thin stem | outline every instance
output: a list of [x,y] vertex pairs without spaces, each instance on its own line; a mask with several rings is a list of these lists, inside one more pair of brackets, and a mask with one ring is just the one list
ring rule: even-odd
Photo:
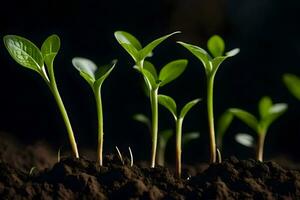
[[156,155],[157,146],[158,128],[158,89],[155,89],[150,91],[150,99],[152,115],[152,134],[151,132],[152,139],[152,143],[151,160],[151,167],[153,168],[155,167]]
[[210,163],[215,163],[216,161],[216,146],[215,137],[214,122],[213,103],[213,91],[214,75],[211,76],[207,78],[207,104],[208,116],[209,126],[210,150]]
[[102,166],[103,164],[103,138],[104,134],[103,127],[103,110],[102,105],[101,90],[101,86],[96,88],[95,87],[94,91],[96,103],[98,119],[98,139],[97,156],[97,162],[99,162],[99,165]]
[[180,119],[176,120],[176,175],[179,179],[181,176],[181,156],[182,152],[181,148],[182,144],[182,124],[183,120],[182,118],[178,118]]
[[263,153],[264,145],[265,135],[264,133],[260,133],[259,135],[258,133],[258,139],[256,149],[256,159],[262,162],[263,160]]
[[157,157],[157,164],[161,166],[164,166],[165,158],[166,142],[163,140],[165,139],[159,138],[158,144]]

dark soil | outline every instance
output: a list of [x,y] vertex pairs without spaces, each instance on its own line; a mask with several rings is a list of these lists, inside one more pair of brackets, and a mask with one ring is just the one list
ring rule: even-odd
[[[258,162],[252,159],[246,160],[238,160],[234,156],[220,164],[204,165],[196,165],[192,167],[185,168],[181,179],[176,178],[173,171],[168,168],[158,166],[154,169],[148,168],[148,165],[143,164],[131,166],[126,158],[123,166],[118,156],[112,155],[105,156],[104,167],[100,167],[97,163],[84,158],[78,159],[69,157],[61,159],[57,164],[57,159],[56,154],[51,151],[46,144],[42,143],[35,144],[25,147],[6,135],[1,134],[0,141],[0,199],[105,199],[151,199],[155,200],[160,199],[300,199],[300,173],[296,170],[288,170],[281,167],[274,162]],[[33,166],[37,168],[30,175],[29,171]]]

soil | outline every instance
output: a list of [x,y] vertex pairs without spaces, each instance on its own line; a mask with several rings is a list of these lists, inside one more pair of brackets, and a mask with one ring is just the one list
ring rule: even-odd
[[[274,162],[259,162],[251,159],[245,160],[239,160],[234,157],[228,159],[219,164],[214,164],[196,169],[191,168],[185,169],[183,178],[179,179],[175,177],[173,171],[168,168],[158,166],[154,169],[135,165],[131,167],[127,158],[123,165],[118,156],[114,155],[105,155],[104,166],[100,167],[96,162],[83,158],[77,159],[70,157],[64,158],[52,165],[51,162],[43,161],[37,153],[32,153],[37,159],[30,160],[38,165],[37,169],[29,173],[27,168],[31,165],[23,164],[27,162],[11,162],[1,146],[0,159],[0,199],[129,199],[133,200],[138,199],[220,199],[300,199],[300,173],[296,170],[288,170],[283,168]],[[22,155],[26,154],[31,151],[30,150],[24,151]],[[50,157],[54,158],[52,153]]]

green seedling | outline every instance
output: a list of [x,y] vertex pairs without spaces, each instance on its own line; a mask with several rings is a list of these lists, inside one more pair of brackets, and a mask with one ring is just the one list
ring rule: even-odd
[[241,109],[235,108],[233,108],[229,109],[229,113],[230,112],[236,117],[242,121],[257,133],[258,139],[256,147],[257,147],[256,154],[256,159],[260,161],[263,161],[263,153],[265,137],[267,133],[269,126],[279,117],[287,110],[287,104],[283,103],[279,103],[273,104],[273,103],[270,97],[263,97],[259,102],[259,110],[260,118],[258,119],[253,115],[248,112]]
[[3,39],[6,48],[13,59],[22,66],[26,68],[30,69],[40,74],[50,89],[55,99],[61,113],[63,119],[65,123],[73,153],[77,159],[79,156],[77,147],[72,128],[68,115],[62,100],[59,92],[57,86],[54,73],[53,64],[55,58],[60,48],[60,38],[56,35],[52,35],[47,38],[42,45],[41,50],[34,44],[30,41],[25,38],[19,36],[13,35],[6,35]]
[[182,42],[177,42],[180,44],[191,52],[195,56],[201,61],[205,69],[207,80],[207,106],[209,126],[210,140],[210,162],[212,163],[216,162],[216,148],[215,135],[214,124],[213,101],[213,94],[214,78],[217,71],[221,63],[228,58],[234,56],[239,53],[239,49],[237,48],[230,51],[224,54],[225,44],[222,38],[218,35],[214,35],[209,39],[207,43],[207,47],[211,54],[211,55],[206,51],[200,47]]
[[300,78],[298,76],[291,74],[284,74],[283,79],[284,83],[292,95],[299,100],[300,100]]
[[98,119],[98,137],[97,158],[97,163],[98,161],[101,167],[103,164],[103,137],[104,133],[103,128],[103,109],[102,107],[101,88],[104,81],[109,75],[114,68],[116,64],[116,61],[113,61],[111,65],[104,66],[102,67],[98,67],[95,63],[88,59],[84,58],[77,57],[72,59],[72,62],[75,68],[79,71],[81,76],[86,80],[91,87],[93,91],[96,103]]
[[138,70],[143,76],[149,93],[150,102],[151,106],[152,118],[152,123],[151,128],[152,132],[151,136],[152,138],[151,161],[151,167],[154,168],[155,167],[156,153],[157,149],[158,129],[158,99],[157,101],[158,89],[159,87],[165,85],[178,77],[184,70],[187,64],[187,60],[178,60],[168,63],[160,72],[159,77],[155,68],[150,62],[145,61],[146,58],[152,56],[152,51],[162,42],[171,36],[180,32],[175,32],[165,36],[159,38],[151,42],[143,48],[140,42],[134,36],[129,33],[122,31],[115,31],[115,37],[120,45],[126,50],[133,59],[135,63],[134,68]]
[[189,102],[183,107],[179,114],[177,114],[177,107],[176,103],[171,97],[164,95],[158,95],[158,99],[159,103],[169,110],[173,116],[175,121],[176,127],[176,174],[179,178],[181,175],[181,159],[182,133],[182,126],[184,118],[191,108],[195,106],[200,100],[201,99],[196,99]]

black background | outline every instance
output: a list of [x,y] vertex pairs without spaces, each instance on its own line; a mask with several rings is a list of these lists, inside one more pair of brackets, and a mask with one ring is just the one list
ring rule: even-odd
[[[300,102],[291,96],[282,83],[282,74],[288,72],[300,75],[299,65],[300,47],[299,11],[300,1],[284,0],[171,0],[133,1],[117,0],[103,1],[99,0],[69,1],[56,0],[52,1],[21,1],[11,0],[0,2],[0,36],[15,34],[28,38],[39,46],[47,36],[56,32],[60,37],[63,44],[55,62],[55,71],[59,88],[72,122],[79,149],[92,148],[96,151],[96,110],[92,92],[87,84],[72,66],[71,59],[76,56],[88,57],[100,65],[108,63],[116,57],[119,61],[116,68],[103,85],[103,91],[105,142],[105,152],[111,152],[116,144],[124,151],[131,146],[137,159],[149,159],[150,149],[150,138],[146,128],[142,125],[132,120],[132,115],[139,112],[150,115],[150,104],[143,92],[141,77],[132,69],[133,61],[114,39],[113,33],[117,30],[125,30],[136,36],[144,45],[160,36],[178,30],[183,32],[166,41],[156,49],[151,60],[159,68],[171,60],[185,58],[190,61],[186,72],[178,79],[160,91],[174,97],[179,105],[199,96],[204,99],[187,117],[183,127],[184,132],[199,131],[202,137],[190,145],[184,152],[185,159],[195,161],[208,159],[208,132],[205,101],[206,91],[204,68],[200,62],[174,41],[180,40],[205,47],[207,39],[214,34],[222,35],[226,43],[226,50],[238,47],[242,50],[236,57],[227,60],[220,68],[215,79],[214,103],[216,119],[228,107],[241,107],[257,115],[257,102],[263,95],[270,95],[275,102],[286,102],[290,105],[288,112],[271,126],[267,135],[265,152],[266,158],[270,159],[282,154],[297,160],[300,158],[298,148],[300,137],[299,132]],[[27,144],[33,143],[39,140],[45,140],[53,144],[54,150],[63,145],[68,150],[68,142],[64,125],[54,100],[42,79],[36,74],[19,66],[10,57],[2,43],[0,47],[0,131],[15,135]],[[234,135],[238,132],[247,132],[254,135],[248,128],[236,119],[224,139],[224,157],[234,154],[240,158],[253,156],[253,151],[234,142]],[[172,118],[166,110],[160,108],[160,130],[173,127]],[[171,142],[168,149],[169,159],[173,159],[174,146]]]

